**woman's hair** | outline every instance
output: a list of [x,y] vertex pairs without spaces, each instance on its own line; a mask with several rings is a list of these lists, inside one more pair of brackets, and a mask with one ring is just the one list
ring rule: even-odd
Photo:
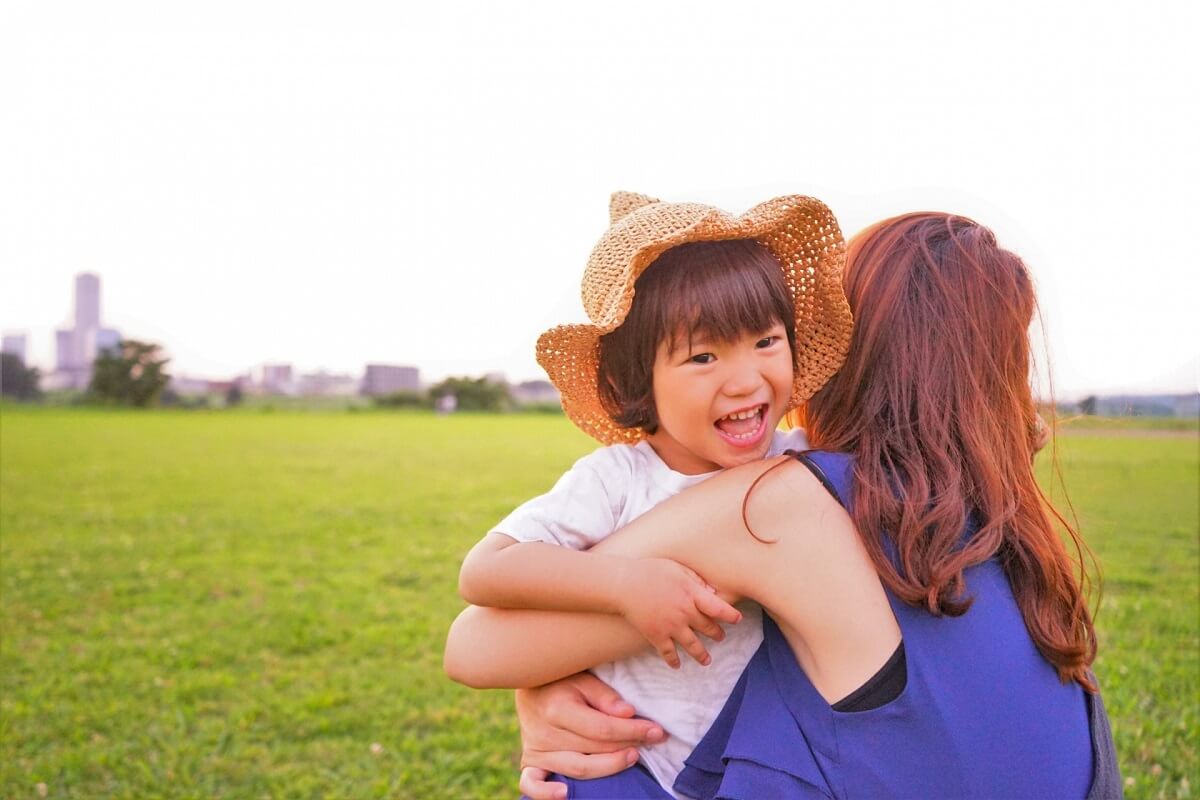
[[[1063,678],[1095,690],[1088,668],[1096,653],[1095,631],[1083,591],[1090,583],[1082,562],[1086,548],[1074,527],[1049,502],[1036,481],[1032,463],[1036,448],[1037,412],[1031,389],[1031,351],[1028,329],[1037,310],[1033,285],[1022,259],[998,245],[993,232],[967,218],[939,213],[915,213],[884,220],[849,241],[844,286],[856,321],[846,363],[797,415],[815,447],[855,454],[853,518],[882,580],[899,598],[937,614],[960,615],[971,605],[963,569],[996,556],[1004,567],[1033,642]],[[880,533],[886,531],[895,547],[896,562],[890,559]],[[1058,528],[1072,541],[1079,562],[1069,556]]]
[[659,346],[665,342],[672,349],[701,335],[726,343],[745,335],[763,333],[776,324],[784,325],[791,353],[795,354],[794,305],[783,276],[781,264],[765,246],[751,239],[688,243],[663,252],[636,280],[631,308],[621,326],[600,338],[598,389],[601,402],[614,421],[624,427],[637,427],[654,434],[659,423],[653,395],[653,367]]

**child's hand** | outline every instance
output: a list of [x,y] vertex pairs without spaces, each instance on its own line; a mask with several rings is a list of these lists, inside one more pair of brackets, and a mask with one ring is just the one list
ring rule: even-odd
[[723,640],[724,634],[717,621],[735,623],[741,621],[741,613],[723,599],[692,570],[669,559],[636,559],[629,562],[622,576],[619,606],[622,616],[650,642],[672,668],[680,667],[676,642],[701,665],[708,665],[712,659],[696,634],[702,634],[715,641]]

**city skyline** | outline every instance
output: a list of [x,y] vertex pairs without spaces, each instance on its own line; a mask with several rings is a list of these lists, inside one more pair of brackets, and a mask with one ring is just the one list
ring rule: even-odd
[[[294,369],[293,362],[277,363],[261,362],[231,374],[215,375],[187,374],[173,371],[168,367],[173,387],[186,387],[195,391],[208,391],[208,384],[244,385],[279,394],[350,394],[381,395],[399,392],[416,392],[432,383],[421,378],[419,367],[405,364],[364,363],[360,379],[348,372],[335,372],[322,367],[306,372]],[[117,329],[102,327],[102,277],[92,271],[74,275],[74,300],[69,325],[54,330],[54,365],[42,369],[41,381],[44,389],[84,389],[89,381],[93,362],[104,349],[116,349],[123,337]],[[16,355],[25,366],[40,366],[27,356],[29,337],[25,331],[3,333],[3,352]],[[484,375],[492,380],[507,382],[506,376],[494,371]],[[163,342],[153,342],[160,345],[165,355],[170,358],[169,348]],[[547,383],[536,379],[519,383]]]
[[[148,340],[160,345],[170,361],[168,371],[180,385],[199,386],[205,382],[243,382],[281,393],[306,393],[301,387],[307,386],[314,393],[348,393],[345,386],[334,386],[352,379],[356,392],[368,394],[418,390],[450,377],[489,377],[515,384],[544,381],[546,375],[510,376],[505,370],[485,369],[475,372],[458,371],[429,376],[419,364],[391,362],[386,363],[359,361],[357,367],[321,365],[296,366],[301,361],[281,359],[254,362],[216,373],[179,369],[172,354],[170,343],[130,334],[127,338]],[[20,341],[22,361],[41,370],[43,389],[83,389],[90,375],[91,361],[101,349],[115,346],[122,337],[118,329],[101,327],[101,276],[92,271],[74,275],[74,300],[69,326],[53,328],[55,358],[50,365],[27,357],[31,337],[27,329],[4,329],[4,352],[13,352]],[[1182,394],[1200,392],[1200,361],[1200,357],[1183,362],[1175,372],[1140,386],[1123,384],[1055,392],[1057,399],[1074,399],[1091,394]],[[353,363],[353,358],[339,362],[344,365]]]

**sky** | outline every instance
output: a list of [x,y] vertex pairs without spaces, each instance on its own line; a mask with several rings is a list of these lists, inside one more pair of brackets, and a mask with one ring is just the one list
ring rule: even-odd
[[0,330],[27,333],[32,363],[52,368],[54,329],[70,322],[73,275],[86,270],[101,275],[104,324],[165,345],[174,373],[225,379],[266,362],[359,374],[368,362],[418,365],[424,379],[499,371],[515,381],[543,376],[532,355],[537,334],[559,323],[584,321],[578,286],[588,254],[607,224],[607,196],[618,188],[741,211],[778,194],[809,194],[828,203],[848,235],[887,215],[928,209],[967,214],[988,226],[1029,264],[1038,285],[1045,331],[1037,337],[1060,398],[1098,391],[1196,391],[1200,386],[1200,264],[1184,236],[1198,217],[1200,68],[1192,50],[1200,16],[1196,3],[963,2],[607,2],[286,3],[7,2],[0,11]]

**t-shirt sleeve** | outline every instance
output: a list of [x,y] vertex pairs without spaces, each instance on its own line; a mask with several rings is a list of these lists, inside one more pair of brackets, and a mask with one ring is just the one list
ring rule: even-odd
[[622,510],[630,472],[628,464],[611,452],[615,448],[604,448],[581,459],[559,479],[549,492],[523,503],[493,528],[491,532],[505,534],[520,542],[544,542],[581,550],[587,549],[613,533]]

